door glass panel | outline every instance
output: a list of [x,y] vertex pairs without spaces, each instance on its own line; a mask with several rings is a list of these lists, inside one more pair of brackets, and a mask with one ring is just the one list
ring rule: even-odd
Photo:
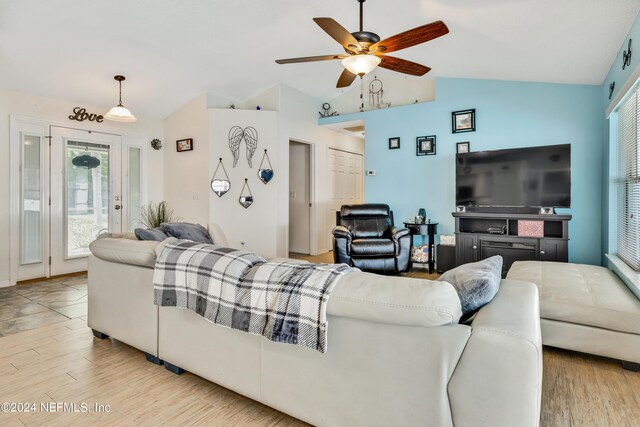
[[89,245],[100,233],[108,231],[109,227],[110,180],[109,173],[109,146],[79,142],[68,141],[66,147],[66,194],[65,213],[66,259],[85,256],[89,255]]
[[37,263],[42,262],[42,234],[41,230],[42,214],[41,191],[41,137],[32,135],[22,135],[21,193],[21,265]]
[[141,149],[138,147],[129,147],[128,154],[128,217],[129,215],[128,222],[129,231],[132,231],[136,228],[141,226],[140,216],[141,212]]

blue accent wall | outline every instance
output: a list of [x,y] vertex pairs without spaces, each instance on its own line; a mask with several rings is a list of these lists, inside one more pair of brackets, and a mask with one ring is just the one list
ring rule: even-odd
[[[489,150],[570,143],[572,147],[572,208],[560,212],[574,214],[569,226],[570,233],[569,256],[571,262],[601,264],[602,144],[603,135],[602,86],[553,84],[445,78],[438,78],[436,82],[436,101],[320,119],[320,125],[364,118],[366,129],[365,152],[365,170],[375,170],[377,175],[365,177],[365,201],[370,202],[383,202],[391,205],[397,222],[416,216],[419,207],[424,207],[432,221],[440,223],[440,233],[453,234],[455,224],[451,213],[455,207],[455,154],[457,142],[470,141],[472,151]],[[451,134],[451,111],[476,108],[476,132]],[[437,135],[437,156],[416,156],[416,136]],[[401,149],[388,150],[388,137],[401,137]]]

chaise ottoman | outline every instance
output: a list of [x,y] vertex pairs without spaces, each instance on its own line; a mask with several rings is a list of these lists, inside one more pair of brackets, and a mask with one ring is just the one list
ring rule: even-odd
[[507,278],[535,283],[539,290],[542,341],[545,345],[613,358],[621,360],[624,368],[637,371],[640,366],[640,301],[614,273],[605,267],[579,264],[533,261],[519,261],[514,263],[507,274]]

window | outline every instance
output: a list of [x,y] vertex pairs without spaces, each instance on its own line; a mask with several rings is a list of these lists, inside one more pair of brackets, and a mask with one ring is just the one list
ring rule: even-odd
[[636,87],[618,109],[617,148],[617,169],[614,180],[616,185],[618,225],[617,229],[618,247],[618,256],[630,266],[636,270],[640,270],[640,181],[638,156],[640,113],[640,89]]

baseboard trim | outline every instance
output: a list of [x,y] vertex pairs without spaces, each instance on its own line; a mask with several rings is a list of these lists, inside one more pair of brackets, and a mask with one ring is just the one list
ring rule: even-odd
[[7,279],[5,280],[0,280],[0,288],[12,286],[11,281]]

